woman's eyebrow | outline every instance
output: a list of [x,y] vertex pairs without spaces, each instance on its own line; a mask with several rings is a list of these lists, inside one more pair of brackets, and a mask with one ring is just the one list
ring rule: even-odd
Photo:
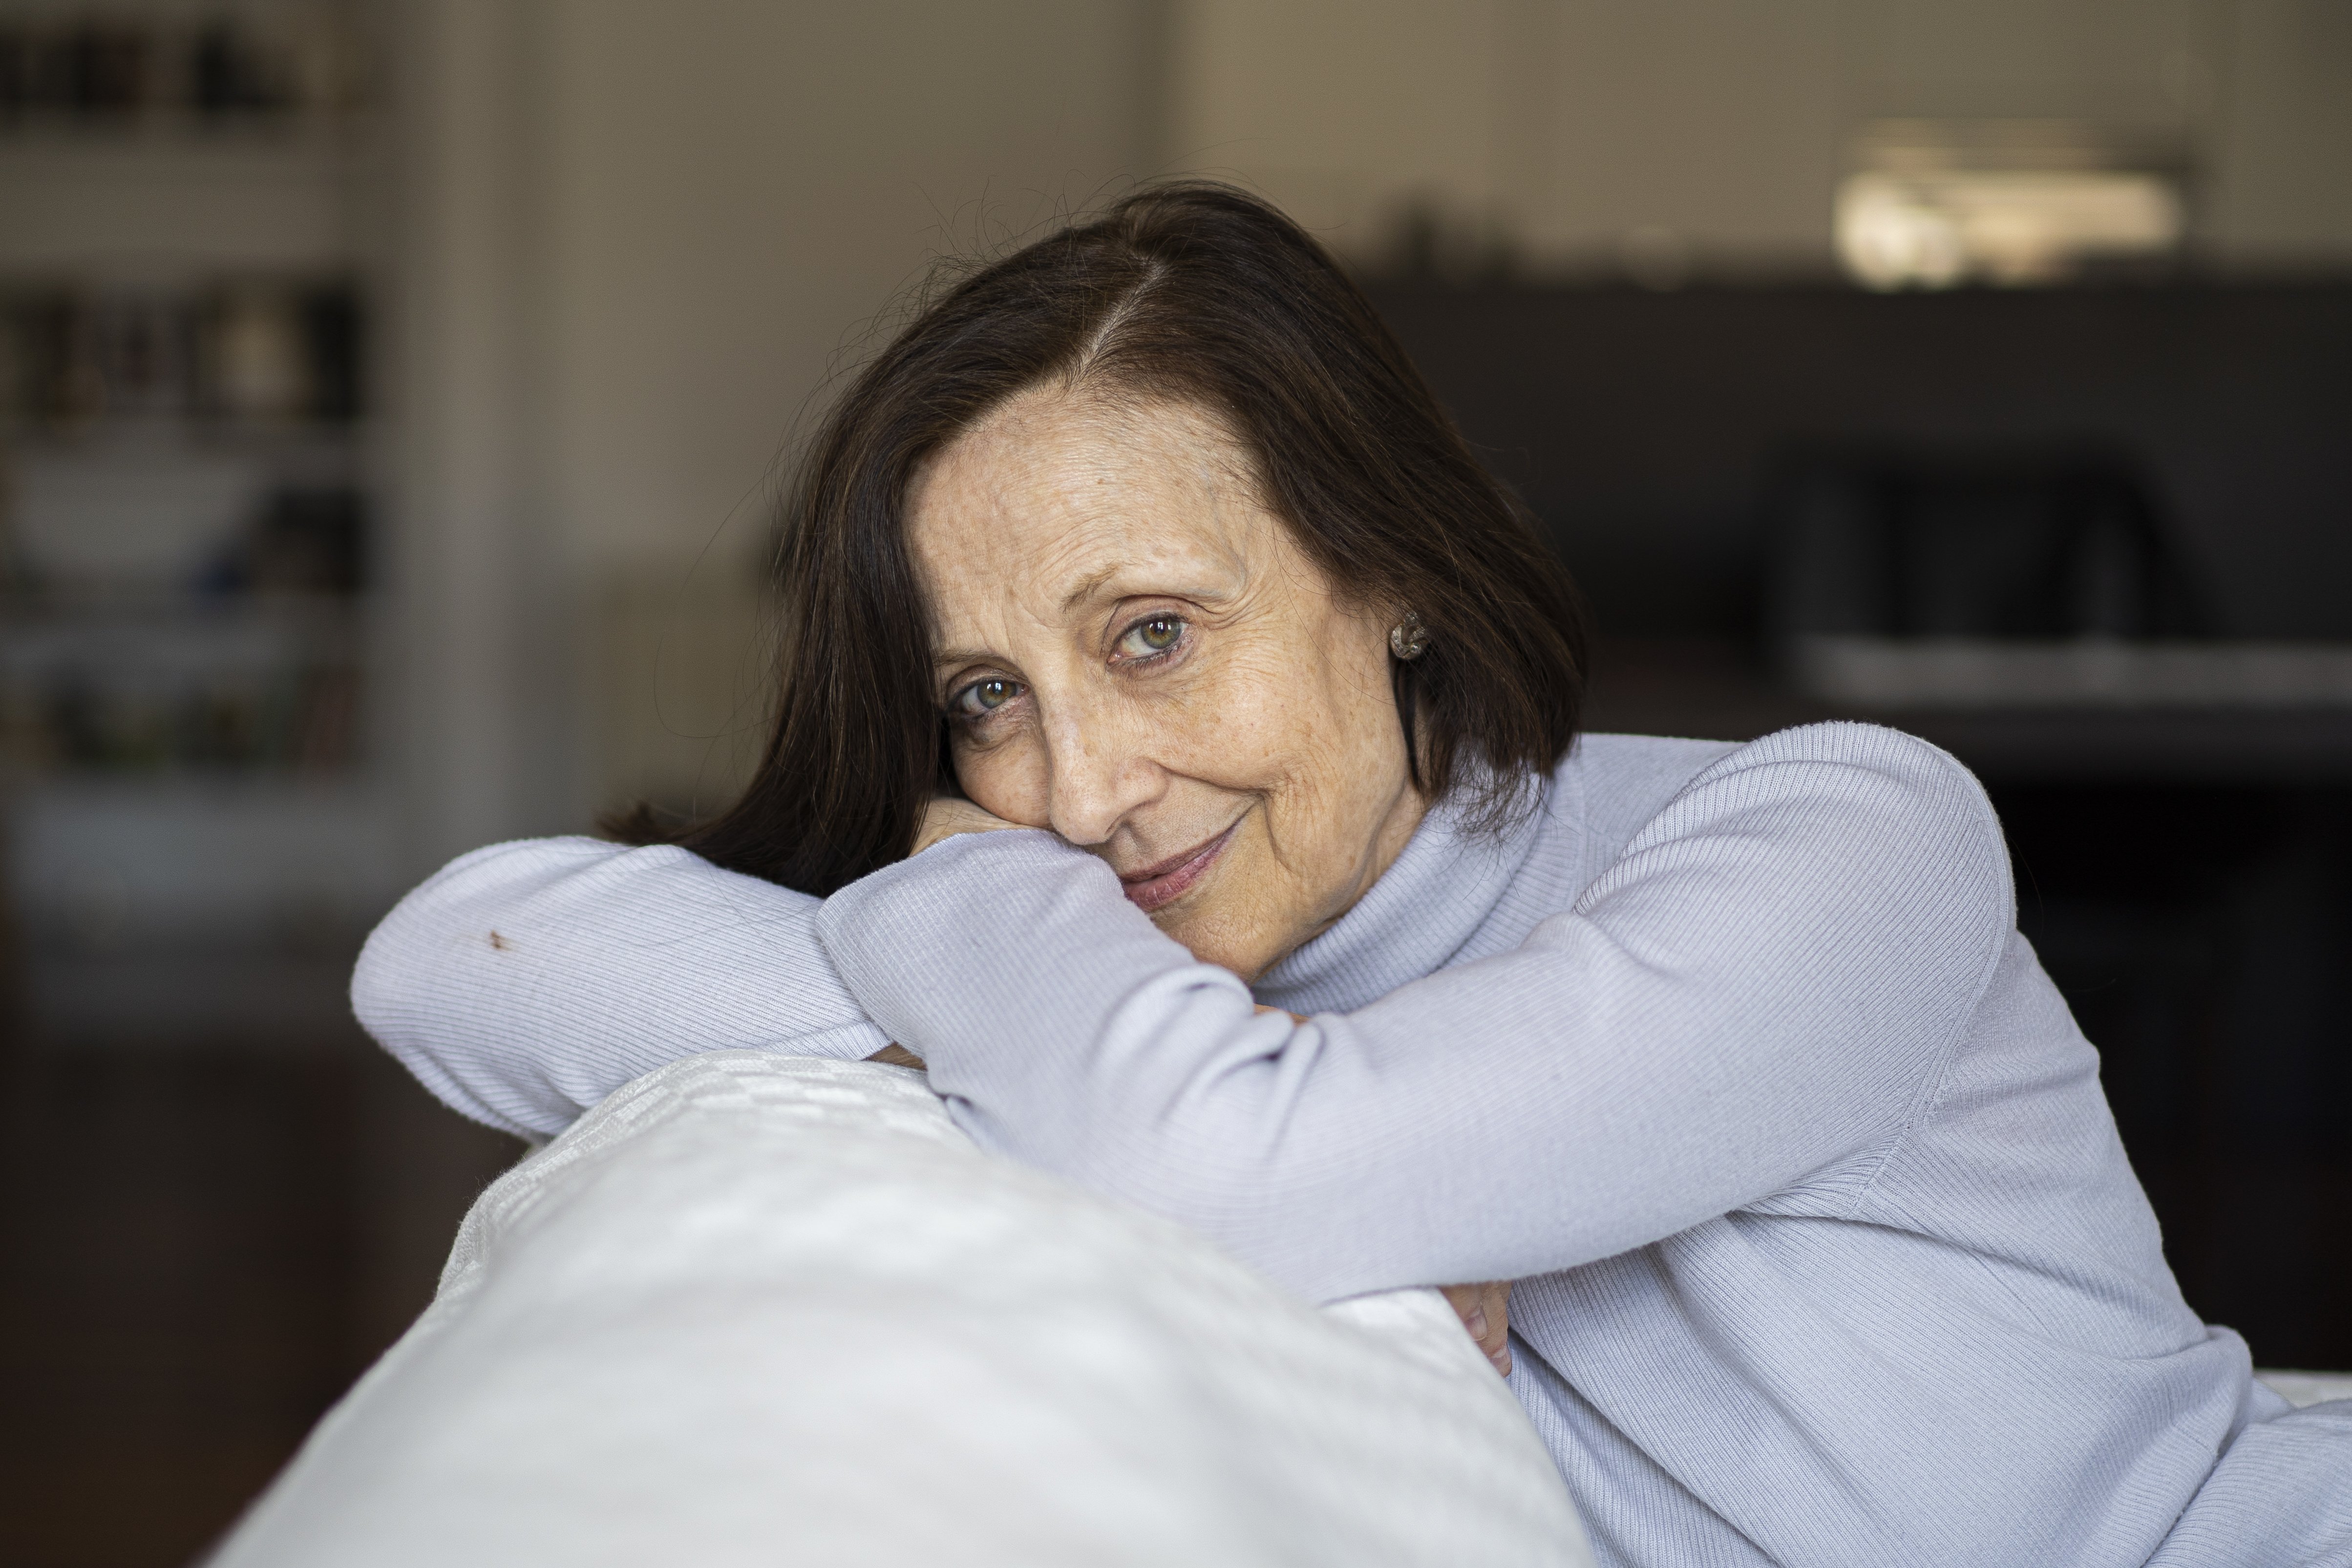
[[1116,578],[1123,567],[1115,563],[1080,580],[1064,597],[1059,607],[1065,616],[1083,602],[1092,597],[1105,585]]
[[1112,565],[1082,580],[1061,600],[1060,612],[1066,616],[1087,601],[1096,597],[1124,598],[1145,596],[1164,596],[1212,603],[1231,597],[1234,591],[1230,585],[1220,588],[1202,583],[1121,586],[1115,594],[1104,595],[1103,590],[1113,585],[1129,567],[1124,563]]

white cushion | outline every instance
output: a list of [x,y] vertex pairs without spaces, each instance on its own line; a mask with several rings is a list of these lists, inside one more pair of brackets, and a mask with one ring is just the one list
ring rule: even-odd
[[1561,1480],[1517,1405],[1434,1291],[1402,1291],[1317,1310],[1288,1298],[1192,1233],[979,1152],[913,1071],[730,1051],[684,1059],[624,1089],[485,1192],[463,1225],[434,1306],[327,1419],[218,1554],[221,1567],[558,1563],[1089,1564],[1580,1565],[1592,1560]]

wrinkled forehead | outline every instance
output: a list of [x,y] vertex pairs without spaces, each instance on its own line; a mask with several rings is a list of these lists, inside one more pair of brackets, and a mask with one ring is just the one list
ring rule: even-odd
[[939,639],[951,644],[992,643],[1025,626],[1060,626],[1095,603],[1142,594],[1236,594],[1287,548],[1286,532],[1264,504],[1249,455],[1220,418],[1192,404],[1165,402],[1133,404],[1053,387],[1026,392],[993,411],[924,465],[909,495],[908,540]]

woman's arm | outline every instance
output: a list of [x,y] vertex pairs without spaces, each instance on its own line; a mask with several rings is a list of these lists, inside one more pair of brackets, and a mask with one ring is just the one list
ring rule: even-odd
[[448,1105],[495,1128],[528,1135],[551,1135],[621,1085],[685,1054],[737,1047],[850,1058],[866,1057],[889,1043],[848,994],[814,936],[816,899],[720,868],[676,847],[633,848],[572,837],[497,845],[460,858],[407,896],[370,935],[352,979],[352,1005],[364,1027]]
[[1740,749],[1692,781],[1570,911],[1543,922],[1517,951],[1435,973],[1349,1016],[1261,1016],[1237,977],[1195,962],[1125,901],[1108,868],[1039,832],[959,836],[834,895],[817,926],[850,989],[894,1037],[929,1059],[933,1083],[983,1143],[1191,1223],[1315,1300],[1444,1279],[1514,1279],[1612,1256],[1806,1183],[1857,1171],[1892,1147],[1927,1101],[1990,976],[2013,921],[2003,841],[1974,779],[1939,751],[1886,730],[1839,724],[1788,732]]

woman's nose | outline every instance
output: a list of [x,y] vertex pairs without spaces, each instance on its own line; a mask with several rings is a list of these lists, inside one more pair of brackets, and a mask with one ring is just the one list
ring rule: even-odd
[[1116,722],[1106,722],[1101,715],[1075,714],[1048,726],[1047,743],[1051,772],[1048,805],[1049,824],[1056,834],[1073,844],[1087,846],[1106,841],[1128,814],[1155,797],[1164,787],[1164,776]]

